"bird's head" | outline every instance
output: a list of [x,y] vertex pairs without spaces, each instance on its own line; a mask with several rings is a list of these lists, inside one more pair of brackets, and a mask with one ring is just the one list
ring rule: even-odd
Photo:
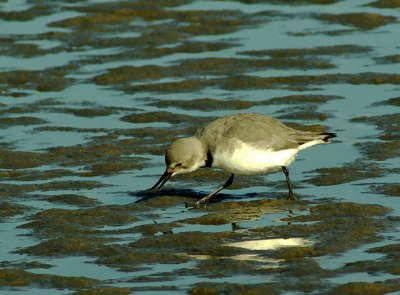
[[204,146],[200,140],[196,137],[188,137],[179,139],[173,142],[168,149],[165,155],[166,170],[159,180],[150,190],[157,190],[161,188],[171,177],[178,174],[191,172],[196,170],[200,167],[205,166],[206,160],[206,151]]

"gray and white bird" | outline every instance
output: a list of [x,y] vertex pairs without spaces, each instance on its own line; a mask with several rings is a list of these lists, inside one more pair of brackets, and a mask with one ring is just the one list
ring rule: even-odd
[[195,136],[175,140],[170,146],[165,154],[166,170],[159,180],[150,190],[157,191],[172,177],[178,174],[191,172],[203,167],[220,168],[231,173],[228,180],[220,188],[194,203],[197,207],[202,203],[208,203],[210,198],[223,189],[231,185],[235,174],[253,175],[258,174],[264,174],[280,170],[284,171],[289,192],[288,199],[295,199],[291,185],[287,166],[292,163],[299,151],[321,143],[329,143],[331,138],[336,137],[335,133],[321,133],[297,130],[287,126],[278,120],[269,116],[253,113],[242,113],[225,116],[217,119],[204,128],[198,130]]

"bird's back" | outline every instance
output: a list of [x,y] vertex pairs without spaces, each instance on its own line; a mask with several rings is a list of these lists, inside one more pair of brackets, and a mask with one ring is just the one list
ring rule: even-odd
[[295,138],[298,131],[285,125],[276,119],[262,114],[246,113],[239,114],[235,114],[222,117],[214,121],[204,128],[199,130],[197,134],[198,137],[206,141],[211,151],[215,150],[217,145],[228,145],[232,144],[232,141],[240,141],[260,149],[277,150],[297,148],[298,144]]

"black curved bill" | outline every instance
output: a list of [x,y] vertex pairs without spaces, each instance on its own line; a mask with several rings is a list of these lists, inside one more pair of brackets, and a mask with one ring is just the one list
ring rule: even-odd
[[152,191],[158,191],[171,177],[173,173],[174,172],[168,172],[167,169],[157,182],[152,188],[149,189]]

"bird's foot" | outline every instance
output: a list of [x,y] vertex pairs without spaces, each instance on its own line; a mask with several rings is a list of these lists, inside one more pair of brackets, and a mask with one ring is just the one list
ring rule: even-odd
[[206,208],[209,203],[207,199],[202,198],[202,199],[199,200],[192,203],[186,203],[185,201],[185,207],[188,208],[195,209]]

